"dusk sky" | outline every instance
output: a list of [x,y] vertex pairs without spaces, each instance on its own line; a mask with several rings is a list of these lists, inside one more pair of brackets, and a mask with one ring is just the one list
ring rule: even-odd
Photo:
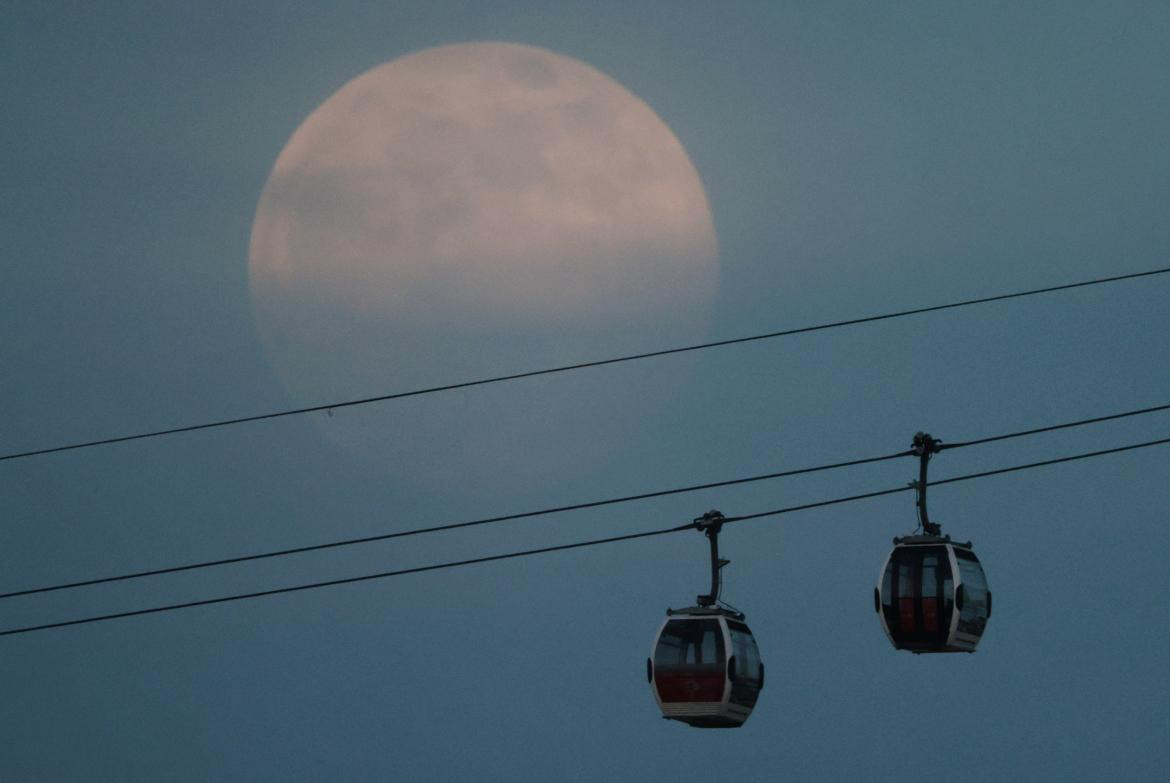
[[[8,3],[0,29],[0,456],[1170,267],[1170,7],[1165,3],[342,2],[322,3]],[[0,781],[419,780],[1163,781],[1170,766],[1170,445],[936,487],[930,516],[979,555],[996,600],[977,653],[919,657],[892,649],[873,610],[872,591],[892,540],[917,526],[911,492],[727,526],[724,599],[746,612],[769,676],[753,715],[737,730],[700,730],[662,719],[645,677],[645,660],[667,607],[685,606],[708,587],[706,543],[698,531],[0,638]],[[0,461],[0,593],[902,452],[919,430],[953,443],[1170,403],[1170,274],[1056,293],[299,416]],[[4,630],[682,525],[712,508],[734,516],[907,485],[918,469],[909,459],[86,588],[0,599]],[[940,453],[931,463],[932,480],[1170,437],[1170,411]]]

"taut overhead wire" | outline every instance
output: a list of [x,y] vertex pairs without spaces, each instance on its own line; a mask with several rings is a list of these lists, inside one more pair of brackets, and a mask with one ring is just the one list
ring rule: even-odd
[[[880,462],[913,455],[912,449],[892,454],[850,460],[732,479],[641,493],[471,520],[295,547],[108,576],[0,593],[0,600],[16,597],[207,568],[369,543],[438,532],[485,525],[693,492]],[[960,448],[1163,411],[1170,410],[1170,403],[1041,427],[1007,433],[959,443],[942,444],[942,448]]]
[[[270,596],[464,566],[650,537],[693,529],[694,522],[679,526],[488,556],[324,581],[254,592],[193,601],[11,629],[0,631],[0,636],[7,636],[190,608]],[[1170,437],[1156,440],[975,473],[932,482],[934,486],[976,479],[1113,454],[1170,443]],[[791,513],[909,491],[912,485],[892,488],[723,519],[725,524]]]
[[529,371],[381,395],[182,426],[0,455],[0,462],[81,449],[209,429],[375,403],[577,370],[783,337],[940,311],[1159,275],[1170,273],[1170,267],[1015,292],[838,321],[698,344]]

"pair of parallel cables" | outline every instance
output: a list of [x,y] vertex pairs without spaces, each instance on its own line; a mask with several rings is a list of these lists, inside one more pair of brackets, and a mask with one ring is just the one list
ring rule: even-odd
[[[598,366],[760,340],[1071,289],[1169,273],[1170,267],[1142,272],[903,311],[709,343],[495,377],[437,387],[155,431],[2,455],[0,461],[18,459],[91,447],[359,405]],[[0,593],[0,599],[4,599],[309,552],[610,505],[890,460],[915,454],[910,451],[675,488],[395,532],[297,547]],[[0,630],[0,636],[11,635],[315,589],[637,539],[694,529],[693,522],[680,526],[417,567],[344,578],[4,630]],[[1170,438],[1165,438],[977,473],[931,482],[936,486],[1167,444]],[[956,443],[944,444],[942,448],[959,448],[1168,410],[1170,403]],[[913,486],[903,486],[724,519],[728,523],[757,519],[910,491]]]

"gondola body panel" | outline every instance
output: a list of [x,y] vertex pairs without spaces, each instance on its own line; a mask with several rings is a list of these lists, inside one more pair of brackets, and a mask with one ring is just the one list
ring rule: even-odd
[[763,684],[763,668],[753,636],[742,619],[707,609],[696,608],[693,612],[686,610],[672,611],[659,630],[646,668],[655,698],[665,718],[681,721],[700,728],[729,728],[741,725],[752,712]]
[[982,636],[991,611],[991,596],[981,565],[968,544],[961,544],[935,536],[913,536],[897,540],[893,550],[883,566],[875,592],[875,607],[887,636],[895,648],[920,653],[949,652],[973,652]]

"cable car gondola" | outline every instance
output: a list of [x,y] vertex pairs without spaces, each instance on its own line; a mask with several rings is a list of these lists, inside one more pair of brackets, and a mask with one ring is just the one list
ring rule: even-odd
[[742,612],[717,604],[720,587],[720,569],[730,561],[719,559],[717,539],[724,517],[716,510],[694,520],[694,526],[705,533],[710,542],[712,569],[711,593],[697,597],[697,606],[667,610],[667,617],[658,631],[647,666],[647,677],[664,718],[681,721],[698,728],[731,728],[741,726],[752,712],[764,682],[764,666],[760,659],[756,643]]
[[931,455],[940,450],[940,442],[921,432],[914,438],[914,451],[920,458],[920,479],[915,485],[918,492],[918,511],[923,534],[894,538],[894,548],[884,564],[874,591],[874,608],[893,647],[918,653],[973,652],[982,636],[991,613],[991,594],[981,565],[970,543],[958,543],[941,534],[941,526],[929,520],[926,507],[927,463]]

